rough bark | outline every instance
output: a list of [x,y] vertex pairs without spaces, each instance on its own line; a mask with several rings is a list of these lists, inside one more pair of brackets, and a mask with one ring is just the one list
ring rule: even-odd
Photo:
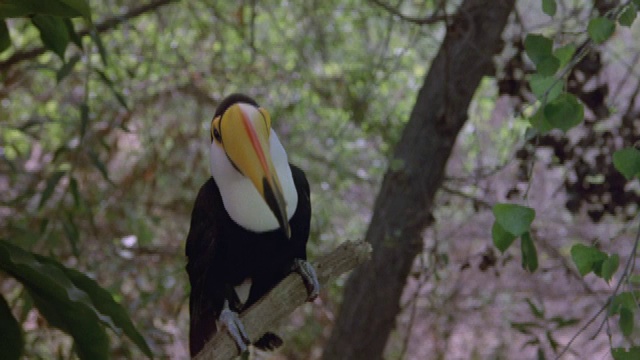
[[449,23],[447,33],[419,92],[409,120],[394,151],[390,168],[385,175],[381,189],[375,203],[374,213],[365,238],[373,246],[373,258],[353,272],[346,285],[342,308],[335,324],[332,335],[324,351],[324,359],[381,359],[386,343],[400,309],[399,300],[415,258],[423,249],[422,231],[430,224],[434,197],[442,182],[446,165],[459,132],[467,119],[468,106],[482,78],[493,73],[493,56],[500,51],[502,44],[501,35],[516,0],[465,0]]
[[[292,273],[278,284],[277,286],[240,316],[246,331],[252,342],[258,339],[266,332],[273,329],[278,323],[295,309],[307,301],[307,290],[300,276]],[[325,286],[330,281],[369,259],[372,247],[366,242],[347,242],[342,244],[330,253],[320,257],[314,265],[321,286]],[[215,334],[213,338],[209,341],[195,359],[232,359],[238,355],[238,350],[234,342],[226,331],[222,331]]]

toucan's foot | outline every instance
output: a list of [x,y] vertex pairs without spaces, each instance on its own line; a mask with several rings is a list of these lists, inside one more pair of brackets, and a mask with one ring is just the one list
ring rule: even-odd
[[224,308],[221,313],[219,319],[220,323],[225,327],[235,342],[241,354],[242,353],[246,352],[248,348],[247,347],[251,342],[237,313],[233,311],[228,308]]
[[307,301],[312,301],[316,299],[319,294],[320,287],[316,272],[312,265],[308,261],[301,259],[294,259],[293,271],[298,272],[301,276],[306,287],[308,295]]

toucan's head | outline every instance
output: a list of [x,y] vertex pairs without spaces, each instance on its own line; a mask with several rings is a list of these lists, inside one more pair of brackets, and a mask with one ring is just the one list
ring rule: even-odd
[[[234,220],[242,225],[244,220],[250,222],[260,218],[265,218],[265,214],[260,214],[256,211],[265,208],[256,202],[263,201],[275,218],[278,226],[289,238],[291,234],[288,218],[287,205],[278,173],[282,171],[282,154],[284,154],[284,162],[288,169],[286,155],[271,128],[271,118],[266,109],[262,108],[250,97],[240,94],[233,94],[224,99],[219,105],[211,122],[211,165],[212,175],[219,186],[228,211]],[[254,193],[249,189],[242,190],[242,185],[254,187],[261,199],[250,196]],[[275,140],[280,148],[273,152],[271,148]],[[277,157],[279,170],[275,167],[273,157]],[[261,225],[257,224],[253,230],[260,230]],[[257,219],[243,219],[252,216]],[[268,213],[268,218],[273,219]]]

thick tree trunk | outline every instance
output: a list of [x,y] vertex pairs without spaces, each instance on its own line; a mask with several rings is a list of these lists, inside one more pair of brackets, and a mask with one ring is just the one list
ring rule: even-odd
[[446,165],[459,132],[467,118],[468,107],[482,78],[493,73],[492,57],[502,48],[501,35],[516,0],[465,0],[450,23],[444,40],[419,92],[408,123],[396,148],[375,204],[375,210],[365,238],[373,245],[373,259],[358,268],[351,276],[346,285],[342,308],[324,353],[324,359],[380,359],[399,310],[399,300],[415,257],[423,250],[422,232],[430,223],[434,196],[442,181]]

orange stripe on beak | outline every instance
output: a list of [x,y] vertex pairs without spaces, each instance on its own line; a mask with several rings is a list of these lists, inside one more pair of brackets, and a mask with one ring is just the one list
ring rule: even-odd
[[242,117],[244,128],[248,135],[251,142],[253,148],[257,155],[262,168],[265,174],[269,178],[271,178],[270,170],[261,144],[259,140],[253,125],[244,111],[240,110]]

